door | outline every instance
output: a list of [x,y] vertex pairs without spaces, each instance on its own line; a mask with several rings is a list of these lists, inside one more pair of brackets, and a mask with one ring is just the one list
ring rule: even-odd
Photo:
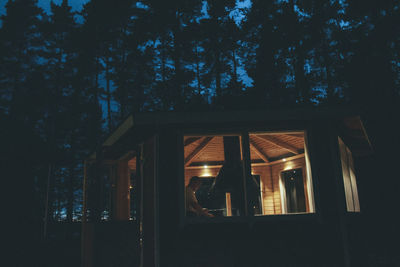
[[287,213],[295,213],[306,212],[306,208],[304,188],[304,184],[303,180],[302,169],[295,169],[282,172],[281,175],[282,181],[284,186],[286,203],[286,209]]

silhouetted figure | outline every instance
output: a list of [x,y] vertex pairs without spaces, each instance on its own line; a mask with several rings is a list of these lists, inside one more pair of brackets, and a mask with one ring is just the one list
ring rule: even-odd
[[186,216],[192,217],[195,216],[201,216],[214,217],[213,215],[209,213],[207,209],[202,207],[198,202],[195,193],[200,187],[202,182],[200,178],[196,176],[193,176],[190,180],[190,181],[185,190],[186,200]]

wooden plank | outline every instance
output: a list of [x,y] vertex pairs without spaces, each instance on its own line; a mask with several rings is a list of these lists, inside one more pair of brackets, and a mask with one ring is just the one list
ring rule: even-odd
[[[256,167],[260,167],[273,165],[285,162],[289,162],[296,159],[302,158],[306,155],[303,153],[301,154],[300,154],[282,159],[265,163],[251,163],[252,168]],[[186,166],[186,169],[202,169],[205,167],[203,166]],[[223,166],[221,165],[207,165],[208,168],[220,168]],[[253,173],[258,174],[258,170]]]
[[287,133],[289,134],[283,134],[291,137],[302,138],[303,139],[304,138],[304,134],[300,133],[302,134],[291,133]]
[[184,162],[186,167],[187,166],[188,166],[201,151],[203,151],[210,142],[214,137],[203,137],[203,139],[199,145],[200,146],[196,147],[192,153],[186,157]]
[[250,141],[250,147],[263,161],[267,163],[271,161],[268,158],[257,145],[256,143],[251,140]]
[[184,142],[184,146],[187,146],[193,143],[201,138],[202,137],[188,137]]
[[266,166],[273,165],[285,162],[289,162],[296,159],[301,158],[302,158],[306,155],[304,153],[289,157],[274,161],[272,161],[268,163],[254,163],[250,164],[254,167],[259,166]]
[[226,216],[230,217],[231,215],[232,217],[232,213],[231,198],[231,194],[228,192],[225,193],[226,203],[226,213],[227,211]]
[[133,127],[133,117],[131,114],[124,122],[120,124],[116,130],[109,136],[103,144],[103,146],[110,146],[112,145],[120,139],[129,129]]
[[[185,169],[189,170],[192,169],[204,169],[204,166],[187,166]],[[207,168],[211,169],[216,168],[220,168],[224,165],[207,165]]]
[[284,142],[273,136],[267,135],[252,135],[261,140],[263,140],[273,144],[289,151],[292,153],[297,154],[295,155],[299,154],[299,152],[296,147]]

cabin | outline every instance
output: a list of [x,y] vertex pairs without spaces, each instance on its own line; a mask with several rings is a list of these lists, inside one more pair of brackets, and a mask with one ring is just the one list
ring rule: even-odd
[[[160,112],[132,114],[125,119],[94,153],[85,160],[84,174],[82,234],[82,267],[102,266],[294,266],[353,266],[349,236],[362,209],[357,184],[363,177],[358,177],[357,158],[370,154],[372,150],[360,113],[347,109],[318,108],[314,109],[261,111],[171,112]],[[193,197],[199,206],[193,210]]]

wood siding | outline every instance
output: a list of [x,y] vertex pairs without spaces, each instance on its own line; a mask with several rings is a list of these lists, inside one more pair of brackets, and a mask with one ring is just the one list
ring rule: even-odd
[[[280,175],[282,171],[301,168],[304,181],[304,188],[306,204],[306,211],[309,212],[308,195],[306,173],[306,168],[305,157],[300,158],[276,164],[263,166],[252,166],[252,175],[259,175],[262,186],[261,190],[262,197],[263,215],[283,214],[282,206],[280,182]],[[208,166],[210,167],[185,168],[185,186],[187,186],[191,177],[195,176],[204,177],[216,177],[219,171],[220,167]]]

